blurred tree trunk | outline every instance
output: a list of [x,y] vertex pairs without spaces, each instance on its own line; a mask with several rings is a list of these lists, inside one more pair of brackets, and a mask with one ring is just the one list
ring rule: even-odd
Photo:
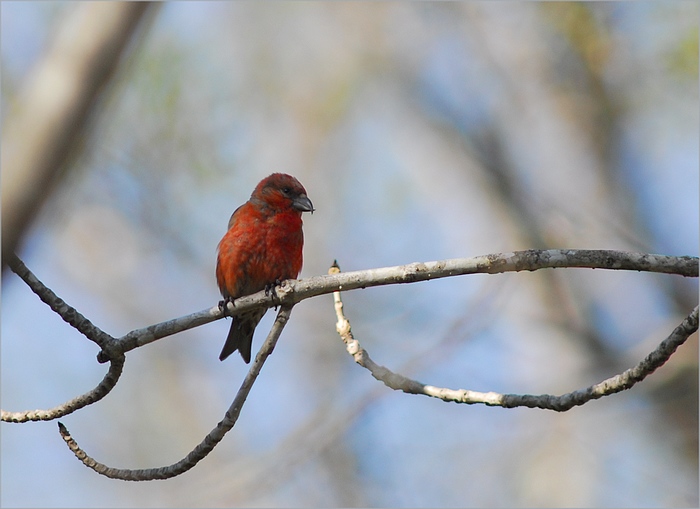
[[150,2],[100,2],[79,4],[63,21],[44,57],[36,65],[16,103],[12,105],[2,139],[2,261],[4,269],[10,254],[16,250],[24,232],[72,159],[78,152],[87,133],[87,126],[103,89],[110,81],[145,13],[152,8]]

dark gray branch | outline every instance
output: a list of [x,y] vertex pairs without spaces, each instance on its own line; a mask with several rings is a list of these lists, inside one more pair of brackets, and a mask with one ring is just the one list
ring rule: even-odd
[[183,459],[169,466],[147,469],[118,469],[99,463],[82,450],[71,436],[65,426],[59,422],[59,432],[73,453],[87,466],[100,474],[113,479],[132,481],[162,480],[171,478],[181,474],[192,468],[201,460],[209,454],[213,449],[233,427],[237,421],[242,407],[261,369],[268,357],[272,353],[281,333],[289,318],[292,309],[292,305],[283,305],[278,313],[277,317],[266,340],[262,346],[232,403],[226,413],[223,420]]
[[[7,262],[10,267],[30,288],[36,295],[64,320],[92,341],[102,348],[108,348],[114,339],[93,324],[74,308],[60,298],[37,278],[16,255],[12,254]],[[6,422],[21,423],[29,421],[48,420],[59,418],[102,399],[114,388],[122,373],[125,360],[124,354],[117,352],[109,359],[110,367],[103,379],[94,389],[53,408],[45,410],[35,410],[12,412],[0,410],[0,420]]]
[[37,296],[65,321],[103,349],[108,348],[110,343],[116,340],[114,338],[97,327],[88,319],[60,298],[49,288],[40,281],[26,266],[17,256],[12,254],[7,262],[10,267],[30,288]]
[[0,411],[2,422],[23,423],[29,421],[47,421],[62,417],[100,400],[103,398],[114,388],[122,373],[125,359],[124,354],[110,360],[110,367],[107,373],[103,379],[95,388],[88,392],[51,409],[45,410],[38,410],[15,412]]

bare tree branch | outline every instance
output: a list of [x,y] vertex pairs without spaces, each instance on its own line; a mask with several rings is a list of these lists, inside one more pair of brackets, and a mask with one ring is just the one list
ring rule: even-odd
[[[60,298],[37,278],[16,255],[11,254],[7,264],[30,288],[37,296],[65,321],[74,327],[86,337],[102,348],[107,348],[114,339],[96,326],[74,308]],[[104,397],[114,388],[122,373],[125,360],[124,354],[117,352],[110,359],[111,366],[101,382],[92,390],[53,408],[46,410],[35,410],[15,412],[0,410],[0,420],[6,422],[21,423],[29,421],[50,420],[62,417],[88,405],[98,401]]]
[[71,450],[84,464],[98,473],[110,478],[131,481],[142,481],[167,479],[181,474],[192,468],[201,460],[206,457],[236,423],[243,405],[268,356],[272,353],[281,333],[289,318],[293,305],[282,305],[272,327],[232,403],[221,422],[184,458],[178,462],[165,467],[133,470],[113,468],[98,462],[89,456],[81,449],[63,424],[59,422],[59,432]]
[[[475,404],[479,403],[491,406],[501,406],[505,408],[513,408],[521,406],[559,411],[565,411],[593,400],[628,389],[645,378],[666,362],[672,355],[698,328],[698,307],[652,352],[636,366],[590,387],[559,396],[546,394],[538,395],[501,394],[493,392],[485,393],[462,389],[455,390],[427,385],[394,372],[383,366],[376,364],[353,336],[350,324],[344,314],[340,291],[335,291],[334,296],[334,305],[337,317],[336,330],[345,344],[348,352],[354,359],[356,363],[369,370],[373,377],[382,382],[389,388],[407,393],[424,395],[456,403]],[[329,274],[340,274],[340,269],[335,261],[329,270]]]
[[[376,378],[391,388],[414,394],[421,394],[445,400],[470,404],[477,403],[507,407],[525,406],[563,411],[597,398],[627,389],[647,376],[664,363],[698,326],[698,308],[661,345],[636,367],[591,387],[560,396],[542,395],[538,396],[489,393],[433,387],[407,378],[373,362],[367,353],[353,337],[349,323],[343,314],[339,291],[383,285],[414,282],[473,273],[495,273],[561,267],[579,267],[645,271],[694,277],[698,276],[698,259],[694,257],[677,257],[615,251],[575,250],[531,250],[525,251],[422,263],[344,273],[334,264],[328,275],[299,280],[286,280],[276,291],[276,295],[265,295],[264,291],[238,299],[227,308],[231,316],[256,307],[282,306],[270,332],[224,418],[195,449],[177,463],[164,467],[134,470],[113,468],[95,461],[80,448],[64,426],[59,422],[60,433],[72,451],[84,464],[102,475],[117,479],[139,481],[171,478],[189,470],[209,453],[235,424],[243,404],[265,361],[272,351],[295,303],[307,298],[333,292],[338,320],[337,328],[351,355]],[[224,317],[220,306],[130,332],[116,340],[96,327],[42,284],[17,257],[12,256],[11,266],[39,297],[64,319],[102,347],[98,360],[112,362],[109,373],[98,387],[92,391],[51,410],[11,413],[2,411],[2,419],[12,422],[52,419],[64,415],[104,397],[116,383],[123,367],[125,352],[159,339]]]
[[558,411],[565,411],[575,406],[579,406],[591,400],[626,390],[643,380],[668,361],[678,347],[685,343],[690,336],[698,330],[698,305],[693,310],[658,347],[634,367],[587,388],[559,396],[543,395],[538,396],[509,394],[504,395],[502,405],[506,408],[525,406],[531,408],[540,408]]
[[29,421],[47,421],[62,417],[100,400],[104,397],[114,388],[122,373],[125,360],[124,354],[110,359],[110,367],[107,373],[103,379],[95,388],[88,392],[51,409],[15,412],[0,411],[2,422],[23,423]]
[[[264,291],[236,299],[234,303],[228,305],[228,314],[232,316],[257,307],[272,307],[280,304],[295,304],[305,299],[337,291],[403,283],[411,283],[461,275],[480,273],[494,274],[507,272],[530,271],[546,268],[594,268],[614,270],[629,270],[680,275],[686,277],[698,277],[698,258],[686,256],[679,257],[607,250],[530,250],[429,262],[419,262],[405,265],[319,276],[297,280],[286,280],[276,291],[276,295],[266,295]],[[109,345],[116,352],[126,352],[157,340],[222,318],[222,309],[215,307],[130,332]],[[98,361],[106,362],[110,357],[102,352],[98,356]]]
[[[115,354],[124,353],[152,342],[211,322],[224,317],[218,305],[208,309],[132,331],[121,337],[114,340],[109,346]],[[236,300],[236,311],[226,316],[232,316],[246,309],[258,307],[269,303],[268,307],[275,305],[271,301],[272,297],[265,295],[263,290],[261,298],[258,294]],[[98,362],[103,363],[109,361],[111,355],[102,350],[97,357]],[[244,298],[248,305],[240,310],[238,302]]]
[[88,319],[60,298],[49,288],[40,281],[15,254],[9,256],[8,265],[30,288],[37,296],[65,321],[103,349],[109,348],[109,343],[115,341],[114,338],[97,327]]

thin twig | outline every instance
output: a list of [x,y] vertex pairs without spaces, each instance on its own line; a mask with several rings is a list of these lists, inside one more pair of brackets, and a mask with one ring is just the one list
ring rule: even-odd
[[80,448],[63,424],[59,422],[59,432],[77,458],[90,468],[100,474],[113,479],[132,481],[143,481],[168,479],[181,474],[192,468],[201,460],[208,455],[223,438],[226,433],[231,430],[236,423],[243,405],[259,373],[267,358],[272,352],[282,331],[288,321],[293,305],[282,305],[270,332],[262,346],[232,403],[221,422],[184,458],[178,462],[164,467],[145,469],[117,469],[98,462],[92,458]]
[[[394,372],[383,366],[376,364],[353,336],[350,324],[344,314],[340,291],[335,291],[334,296],[334,305],[337,318],[336,329],[356,363],[369,370],[372,376],[385,384],[389,388],[411,394],[420,394],[451,402],[470,404],[482,404],[507,408],[521,407],[538,408],[559,411],[565,411],[593,400],[628,389],[645,378],[666,362],[672,355],[698,328],[698,307],[651,353],[636,366],[590,387],[559,396],[546,394],[536,395],[501,394],[494,392],[484,393],[470,390],[442,388],[424,384]],[[329,274],[339,275],[340,269],[335,261],[329,270]]]
[[12,271],[16,273],[45,304],[46,304],[65,321],[103,349],[108,348],[109,343],[114,341],[114,338],[97,327],[88,319],[60,298],[49,288],[40,281],[14,253],[8,260],[8,264]]
[[593,399],[598,399],[630,388],[637,383],[643,380],[668,361],[678,347],[685,343],[689,336],[698,331],[698,306],[693,310],[656,349],[649,354],[638,364],[622,373],[609,378],[587,388],[559,396],[543,395],[537,396],[508,394],[503,396],[502,406],[509,408],[524,406],[532,408],[540,408],[558,411],[566,411],[575,406],[579,406]]
[[124,354],[111,358],[109,370],[103,379],[95,388],[88,392],[51,409],[45,410],[37,410],[17,412],[0,411],[2,422],[23,423],[29,421],[47,421],[62,417],[100,400],[103,398],[114,388],[122,373],[125,360]]

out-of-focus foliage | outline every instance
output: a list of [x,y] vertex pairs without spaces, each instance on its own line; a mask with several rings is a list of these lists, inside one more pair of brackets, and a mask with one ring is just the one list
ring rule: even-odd
[[[215,250],[232,211],[248,197],[256,182],[273,171],[291,172],[303,182],[318,212],[305,218],[305,276],[324,274],[335,258],[347,270],[531,248],[605,248],[687,255],[698,255],[698,3],[689,2],[534,3],[310,2],[166,2],[115,85],[76,170],[52,199],[29,234],[20,256],[55,292],[113,335],[212,306],[219,300],[214,277]],[[300,303],[233,430],[214,452],[189,473],[168,482],[125,484],[100,477],[72,458],[52,423],[2,426],[1,503],[7,506],[679,506],[698,506],[697,338],[681,349],[668,365],[633,390],[561,414],[454,405],[389,391],[352,363],[335,331],[332,300],[328,295]],[[355,334],[377,362],[432,385],[517,393],[561,393],[587,386],[637,363],[698,303],[697,281],[659,275],[559,269],[534,273],[468,277],[346,293],[343,300]],[[64,420],[80,444],[98,460],[117,467],[153,467],[178,461],[221,419],[247,369],[239,359],[217,360],[228,326],[223,320],[129,353],[122,381],[108,398]],[[11,274],[2,279],[2,408],[10,410],[52,406],[94,386],[105,370],[94,362],[95,348],[48,310]],[[2,105],[9,104],[71,3],[2,2]],[[264,318],[253,345],[258,348],[272,317]]]

